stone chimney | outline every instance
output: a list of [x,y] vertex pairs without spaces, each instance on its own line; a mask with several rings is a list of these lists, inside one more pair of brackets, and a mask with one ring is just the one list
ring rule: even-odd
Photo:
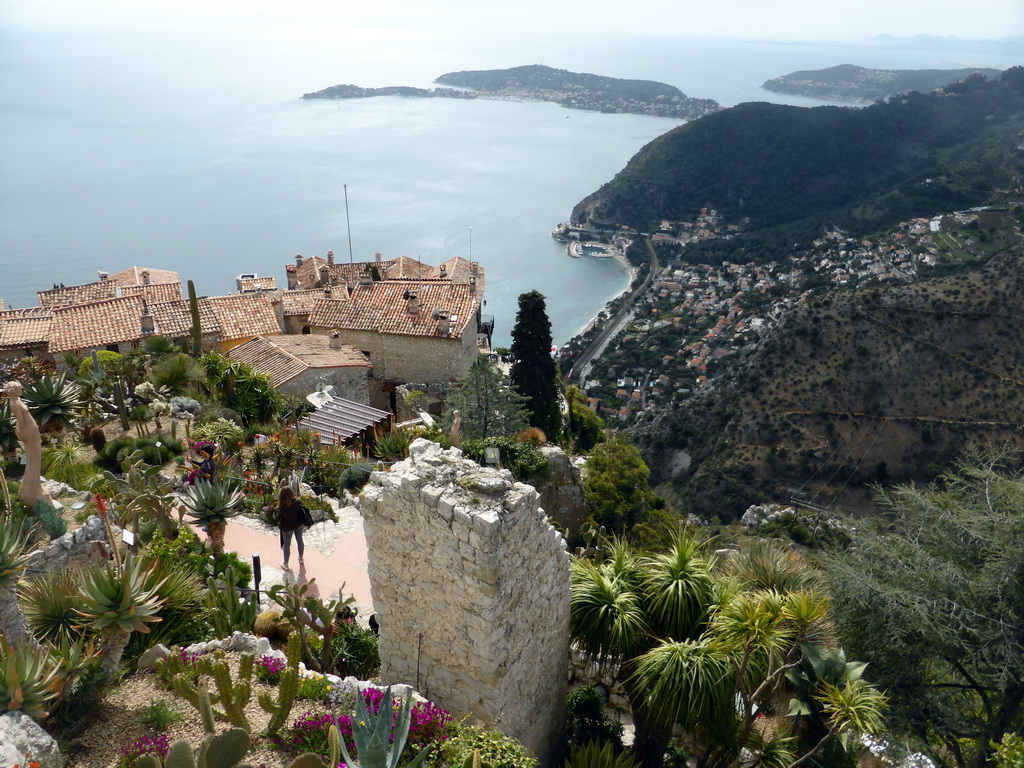
[[343,344],[341,338],[341,332],[335,328],[330,333],[329,345],[331,349],[338,350],[342,348]]
[[297,267],[301,267],[303,263],[303,256],[300,254],[296,254],[295,258],[296,266]]
[[333,265],[334,263],[334,257],[333,250],[328,250],[327,253],[327,264],[329,265]]
[[142,281],[142,285],[150,285],[150,274],[148,270],[142,272],[140,276]]
[[451,324],[449,313],[445,310],[440,310],[437,315],[437,324],[438,330],[441,336],[448,336],[450,332]]
[[469,284],[470,290],[472,295],[475,295],[476,291],[476,279],[475,275],[471,275],[469,279]]
[[104,281],[108,279],[109,275],[108,273],[103,271],[99,271],[98,273],[99,279],[100,281]]
[[140,324],[140,331],[143,336],[155,334],[155,322],[154,318],[150,312],[148,307],[148,303],[143,298],[142,313]]
[[382,255],[380,251],[376,251],[378,252],[375,252],[375,262],[380,263],[382,259]]
[[322,286],[326,286],[330,284],[330,276],[328,267],[326,265],[322,265],[319,269],[318,273],[319,275],[319,281]]
[[407,305],[408,313],[414,315],[419,314],[419,302],[418,295],[414,292],[407,292],[407,299],[408,303]]
[[442,279],[446,279],[447,277],[446,269],[445,265],[441,264],[439,268],[439,277]]

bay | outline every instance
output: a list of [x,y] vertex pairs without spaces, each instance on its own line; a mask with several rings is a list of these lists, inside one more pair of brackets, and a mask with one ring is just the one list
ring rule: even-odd
[[115,271],[134,264],[176,270],[206,295],[232,291],[234,275],[250,271],[284,280],[284,267],[298,253],[349,257],[345,202],[347,185],[354,259],[407,254],[433,264],[457,254],[480,261],[487,273],[486,313],[496,315],[495,343],[507,345],[519,294],[536,288],[546,295],[556,343],[566,341],[627,284],[624,270],[611,260],[570,259],[549,234],[576,202],[610,179],[644,144],[680,123],[668,119],[571,111],[549,104],[389,97],[337,102],[300,100],[300,94],[338,83],[426,86],[443,71],[536,63],[621,77],[640,77],[672,83],[691,95],[714,98],[727,105],[753,99],[808,105],[818,102],[765,93],[759,83],[788,71],[847,63],[881,67],[1008,66],[1024,58],[880,46],[792,45],[752,41],[579,39],[541,35],[528,41],[471,41],[406,47],[215,36],[204,31],[146,35],[78,33],[0,26],[0,296],[11,306],[34,305],[36,290],[95,279],[97,270]]

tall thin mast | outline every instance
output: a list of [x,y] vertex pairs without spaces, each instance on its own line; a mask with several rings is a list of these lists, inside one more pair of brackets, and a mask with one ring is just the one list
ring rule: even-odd
[[343,185],[345,202],[348,243],[350,255],[350,266],[353,262],[353,253],[351,235],[351,228],[349,214],[349,209],[347,193],[347,184]]

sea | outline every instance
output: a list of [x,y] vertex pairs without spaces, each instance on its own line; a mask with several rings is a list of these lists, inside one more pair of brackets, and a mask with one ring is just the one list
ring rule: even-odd
[[520,294],[534,289],[544,293],[556,345],[576,335],[629,282],[624,268],[611,259],[571,259],[550,234],[577,202],[612,178],[645,144],[682,123],[672,119],[568,110],[548,103],[384,97],[341,101],[303,100],[301,94],[337,84],[430,86],[435,77],[452,70],[500,68],[534,63],[610,76],[659,80],[727,106],[758,100],[812,107],[822,102],[768,93],[759,87],[767,79],[795,71],[849,63],[882,68],[944,68],[1024,65],[1021,46],[991,47],[876,39],[846,44],[658,37],[575,36],[568,32],[500,42],[478,39],[428,44],[388,44],[325,35],[313,40],[235,37],[180,29],[146,32],[52,30],[7,24],[0,18],[0,296],[8,307],[32,306],[37,290],[95,280],[99,270],[114,272],[133,265],[175,270],[205,295],[229,293],[241,272],[273,276],[281,285],[296,253],[362,261],[406,255],[434,264],[456,255],[479,261],[486,269],[486,314],[496,317],[495,345],[508,345]]

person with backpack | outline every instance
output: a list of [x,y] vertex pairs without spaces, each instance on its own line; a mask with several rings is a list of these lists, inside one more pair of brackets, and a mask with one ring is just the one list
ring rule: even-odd
[[291,541],[294,535],[300,568],[304,565],[304,544],[302,536],[305,521],[309,519],[309,515],[289,485],[285,485],[281,490],[279,496],[278,523],[281,545],[283,552],[282,568],[286,571],[290,570],[289,564]]

